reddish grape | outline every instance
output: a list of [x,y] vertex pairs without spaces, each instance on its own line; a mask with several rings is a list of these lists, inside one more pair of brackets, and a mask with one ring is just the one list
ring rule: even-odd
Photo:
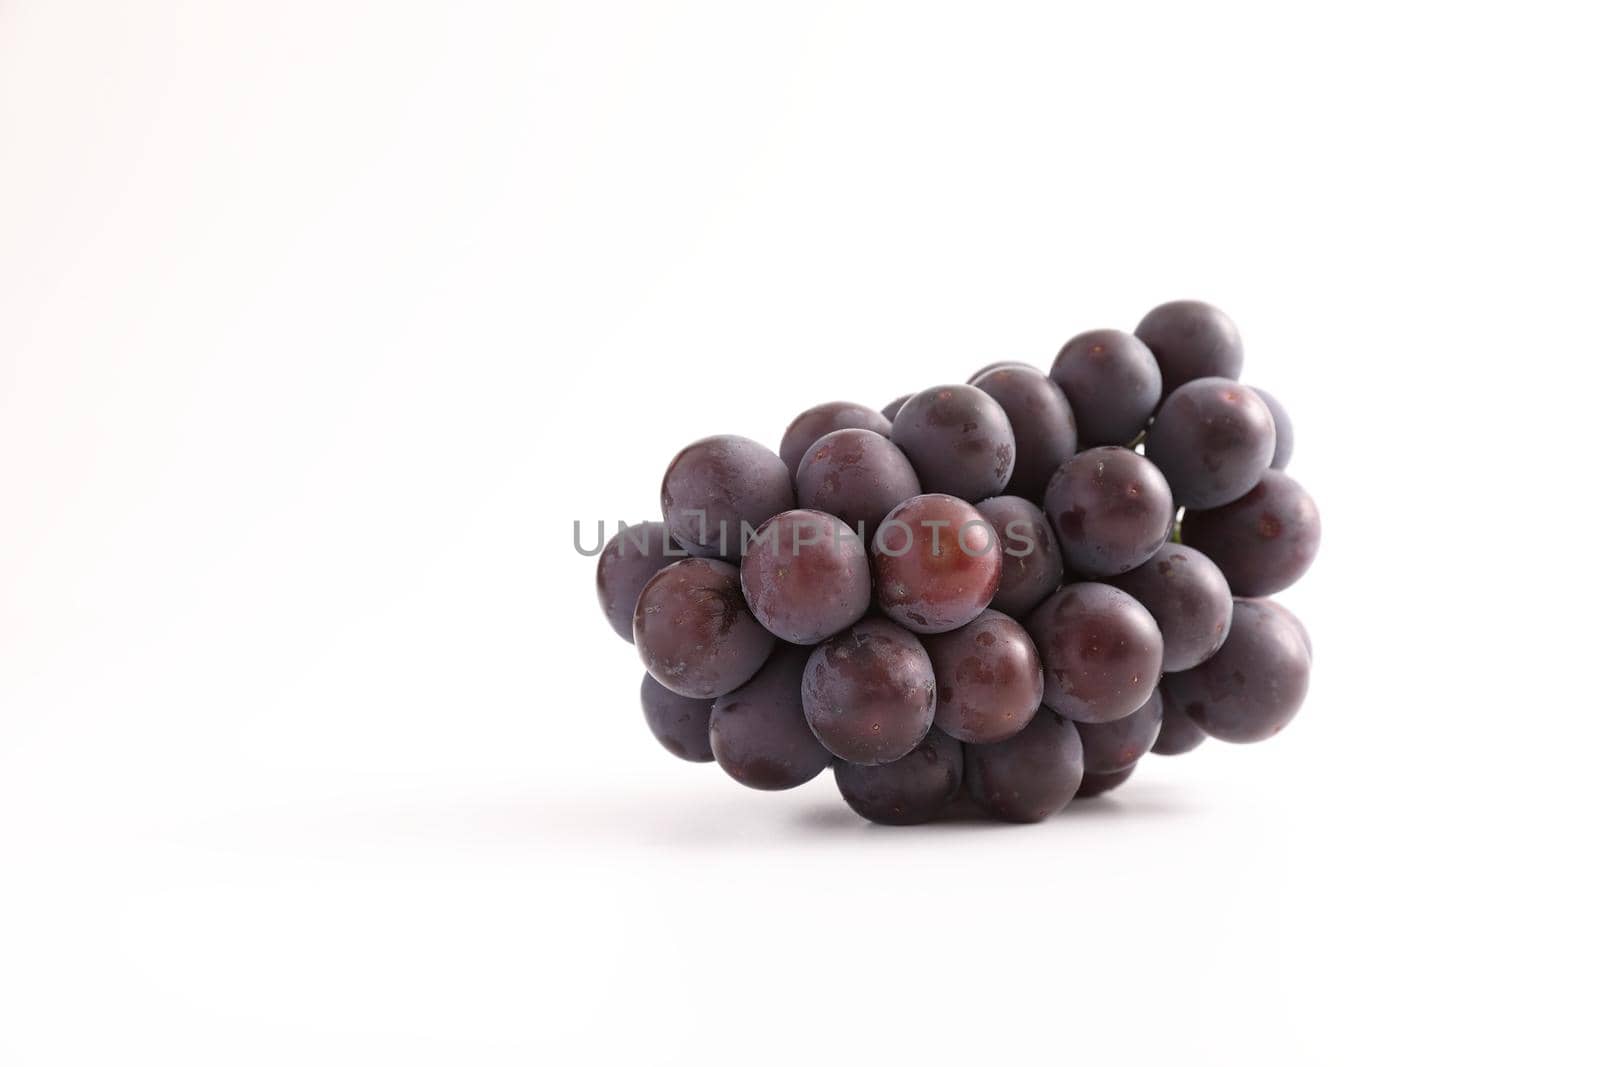
[[973,620],[990,603],[999,587],[1003,555],[995,532],[971,504],[945,494],[925,494],[909,499],[891,511],[877,531],[871,551],[877,604],[891,619],[921,634],[950,631]]

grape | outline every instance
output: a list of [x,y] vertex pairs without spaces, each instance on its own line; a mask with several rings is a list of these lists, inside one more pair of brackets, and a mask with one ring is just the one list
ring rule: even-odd
[[1294,626],[1306,647],[1308,658],[1314,659],[1314,653],[1309,632],[1302,621],[1285,607],[1275,601],[1260,598],[1259,602],[1281,612]]
[[1043,708],[1019,734],[997,743],[965,746],[965,773],[968,791],[981,808],[994,817],[1015,822],[1038,822],[1062,809],[1073,798],[1083,779],[1083,751],[1076,726]]
[[1000,369],[1021,369],[1037,371],[1032,365],[1022,361],[1004,360],[990,363],[976,371],[966,382],[970,385],[976,385],[979,379],[992,371]]
[[790,423],[780,442],[779,455],[792,474],[797,473],[802,458],[813,444],[823,436],[840,429],[865,429],[886,436],[891,432],[891,420],[877,411],[856,403],[836,401],[815,406],[803,412]]
[[840,761],[834,764],[835,782],[846,803],[859,815],[874,822],[893,825],[910,825],[929,821],[944,811],[961,790],[963,763],[962,746],[939,729],[931,729],[923,740],[908,754],[892,762],[876,765],[863,765]]
[[1171,493],[1161,472],[1147,459],[1122,447],[1106,446],[1083,451],[1061,466],[1046,487],[1042,508],[1053,524],[1067,567],[1078,575],[1093,578],[1124,573],[1147,561],[1170,536],[1175,512]]
[[1211,656],[1225,640],[1231,620],[1233,600],[1227,581],[1214,563],[1191,545],[1163,544],[1149,561],[1126,573],[1105,580],[1131,595],[1151,613],[1162,633],[1164,646],[1162,669],[1167,672],[1189,670]]
[[1159,688],[1132,714],[1109,722],[1077,724],[1084,755],[1085,774],[1108,775],[1130,768],[1151,749],[1159,733],[1163,716],[1162,698]]
[[1149,612],[1127,593],[1102,583],[1085,582],[1063,587],[1044,602],[1027,620],[1026,628],[1038,650],[1045,674],[1044,705],[1069,718],[1092,723],[1108,722],[1133,713],[1149,699],[1159,679],[1163,650],[1162,636]]
[[1283,406],[1273,395],[1258,387],[1251,387],[1265,404],[1271,414],[1275,429],[1275,450],[1270,465],[1271,469],[1282,470],[1286,468],[1292,456],[1294,439],[1292,422]]
[[999,587],[1003,555],[995,532],[972,505],[947,494],[925,494],[909,499],[890,512],[878,530],[871,550],[877,603],[889,618],[921,634],[950,631],[971,621],[989,605]]
[[709,735],[709,721],[713,701],[693,699],[671,692],[646,673],[641,684],[640,697],[647,725],[660,744],[674,755],[687,761],[703,763],[713,761]]
[[848,627],[864,615],[872,603],[872,580],[865,546],[855,532],[836,517],[818,511],[797,510],[780,513],[762,525],[748,545],[740,567],[742,591],[752,613],[764,627],[786,643],[811,645]]
[[1203,377],[1239,378],[1243,357],[1242,344],[1235,323],[1217,308],[1199,301],[1181,300],[1160,305],[1147,313],[1134,332],[1151,350],[1160,368],[1164,398],[1186,382]]
[[1016,441],[1003,408],[984,392],[970,385],[948,385],[925,390],[909,398],[894,418],[890,439],[908,456],[925,491],[947,493],[973,502],[1001,492],[1011,477],[1016,457]]
[[1016,461],[1006,490],[1011,494],[1038,499],[1051,474],[1077,450],[1077,431],[1073,411],[1059,387],[1037,369],[1023,364],[1010,364],[988,371],[974,380],[974,386],[994,398],[1004,411],[1013,431],[1016,447]]
[[1034,716],[1043,698],[1043,675],[1038,653],[1022,625],[998,611],[986,610],[972,622],[956,630],[926,637],[923,642],[933,666],[937,687],[936,726],[962,742],[993,743],[1020,732]]
[[859,532],[869,544],[880,522],[897,504],[921,492],[921,487],[910,461],[890,440],[878,433],[862,429],[846,429],[827,434],[813,444],[802,459],[796,481],[799,505],[836,515]]
[[911,394],[905,394],[898,397],[885,405],[881,412],[892,424],[894,419],[905,402],[910,398]]
[[1215,656],[1191,671],[1166,676],[1165,683],[1170,699],[1213,738],[1236,743],[1258,742],[1276,734],[1295,716],[1302,704],[1309,684],[1310,654],[1291,614],[1280,606],[1243,598],[1236,600],[1230,636]]
[[779,457],[761,445],[743,437],[724,435],[701,439],[685,447],[671,460],[661,485],[661,503],[669,534],[694,556],[733,558],[739,556],[743,526],[753,530],[776,513],[793,508],[795,503],[789,470]]
[[1159,755],[1172,756],[1184,754],[1198,747],[1205,739],[1205,733],[1177,704],[1171,695],[1166,679],[1176,675],[1168,675],[1158,687],[1162,702],[1162,714],[1160,730],[1151,751]]
[[[1120,770],[1106,773],[1094,773],[1085,771],[1080,787],[1075,795],[1075,799],[1082,800],[1093,798],[1118,787],[1130,779],[1136,767],[1132,765]],[[1080,725],[1080,735],[1083,730]]]
[[623,526],[607,543],[599,555],[596,578],[599,601],[610,625],[624,640],[633,643],[633,615],[639,593],[650,578],[662,568],[684,557],[683,551],[671,543],[663,523],[650,521],[630,526]]
[[1145,444],[1145,454],[1164,473],[1176,504],[1188,508],[1214,508],[1235,500],[1250,490],[1269,466],[1275,447],[1275,432],[1270,408],[1250,389],[1232,380],[1212,377],[1192,380],[1174,391],[1161,407]]
[[817,737],[832,754],[854,763],[881,764],[901,758],[920,743],[933,723],[936,697],[933,669],[927,653],[913,635],[883,618],[868,618],[815,648],[805,667],[802,689],[805,717]]
[[1289,587],[1309,569],[1320,545],[1320,517],[1313,499],[1293,478],[1269,468],[1251,491],[1236,501],[1216,509],[1187,511],[1181,528],[1182,541],[1209,556],[1221,570],[1235,596],[1266,597]]
[[754,619],[741,595],[738,569],[722,561],[686,558],[654,574],[639,595],[634,614],[634,642],[648,672],[665,687],[680,695],[701,699],[721,696],[748,681],[767,659],[775,639]]
[[1154,412],[1162,394],[1161,372],[1155,358],[1143,341],[1121,330],[1101,329],[1078,334],[1063,346],[1050,371],[1050,376],[1064,392],[1076,417],[1080,446],[1123,445],[1133,441],[1143,430]]
[[781,645],[754,678],[741,687],[718,698],[712,705],[709,728],[711,750],[719,766],[738,782],[755,789],[778,790],[793,788],[816,777],[833,761],[830,753],[818,742],[805,721],[800,685],[810,650],[796,646]]
[[1045,515],[1032,502],[1016,496],[998,496],[980,502],[974,506],[997,533],[1001,552],[1001,575],[998,590],[989,606],[1014,618],[1023,618],[1062,583],[1064,572],[1059,545]]

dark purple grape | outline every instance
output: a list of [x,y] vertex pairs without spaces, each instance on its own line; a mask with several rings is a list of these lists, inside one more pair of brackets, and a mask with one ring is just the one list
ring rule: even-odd
[[817,741],[805,719],[801,695],[802,677],[810,650],[781,644],[756,676],[739,688],[717,699],[712,707],[709,725],[710,748],[717,762],[734,780],[755,789],[778,790],[793,788],[818,776],[832,761],[832,755]]
[[925,390],[910,397],[894,418],[891,439],[908,456],[925,491],[943,493],[974,501],[1000,493],[1010,479],[1016,459],[1016,442],[1012,428],[1001,405],[981,390],[969,385],[948,385]]
[[1109,722],[1077,724],[1084,754],[1085,774],[1108,775],[1130,768],[1152,748],[1159,733],[1163,715],[1162,697],[1158,688],[1143,705],[1131,714]]
[[999,496],[982,501],[974,506],[996,531],[1001,549],[1002,563],[999,588],[989,606],[1014,618],[1023,618],[1063,583],[1064,571],[1059,545],[1045,515],[1032,502],[1016,496]]
[[1275,450],[1270,465],[1271,469],[1282,470],[1286,468],[1292,456],[1294,440],[1292,423],[1284,407],[1273,395],[1258,387],[1251,387],[1265,404],[1271,414],[1275,429]]
[[1181,300],[1160,305],[1147,313],[1134,332],[1150,348],[1161,371],[1164,398],[1186,382],[1203,377],[1238,378],[1242,369],[1243,351],[1238,331],[1232,320],[1217,308],[1199,301]]
[[979,376],[972,384],[995,399],[1004,411],[1013,431],[1016,447],[1014,468],[1006,489],[1010,494],[1037,499],[1054,471],[1076,452],[1078,436],[1073,411],[1059,387],[1035,367],[1019,364],[999,366]]
[[1013,619],[997,611],[985,610],[977,619],[956,630],[922,639],[933,666],[937,687],[936,725],[960,741],[981,744],[994,743],[1020,732],[1033,717],[1043,699],[1043,675],[1038,653],[1023,627]]
[[1216,655],[1193,670],[1169,675],[1163,681],[1171,701],[1203,729],[1208,736],[1237,743],[1259,742],[1278,733],[1299,711],[1309,686],[1310,653],[1291,614],[1279,605],[1242,598],[1236,601],[1230,636]]
[[664,523],[650,521],[621,527],[603,548],[598,558],[596,580],[599,601],[609,623],[619,635],[632,644],[634,608],[640,592],[648,580],[663,567],[684,558],[683,551],[669,540]]
[[892,762],[876,765],[863,765],[840,761],[834,764],[835,781],[844,800],[856,813],[873,822],[892,825],[909,825],[927,822],[942,813],[961,791],[963,760],[961,744],[937,729],[931,729],[923,740],[908,754]]
[[911,498],[890,512],[877,531],[871,551],[877,604],[891,619],[921,634],[950,631],[973,620],[989,605],[998,589],[1002,567],[1002,552],[995,532],[971,504],[945,494],[926,494]]
[[1275,601],[1262,598],[1259,602],[1283,613],[1294,625],[1306,647],[1308,656],[1314,660],[1314,652],[1309,632],[1303,622],[1294,614]]
[[667,689],[684,696],[707,700],[731,691],[749,680],[769,656],[775,640],[751,614],[741,594],[738,569],[720,560],[686,559],[664,568],[649,580],[639,595],[634,614],[634,642],[648,672]]
[[1167,672],[1189,670],[1211,656],[1225,640],[1231,620],[1233,599],[1225,577],[1213,562],[1193,547],[1169,542],[1161,546],[1150,560],[1128,573],[1104,580],[1135,597],[1151,614],[1162,632],[1164,647],[1162,670]]
[[1181,541],[1205,553],[1221,570],[1235,596],[1267,597],[1289,587],[1307,572],[1320,546],[1320,517],[1312,497],[1292,478],[1270,468],[1252,490],[1238,500],[1216,509],[1187,511],[1182,524]]
[[1171,493],[1161,472],[1148,460],[1125,448],[1106,446],[1083,451],[1062,465],[1050,481],[1043,497],[1043,510],[1053,525],[1067,568],[1078,575],[1093,578],[1124,573],[1147,561],[1170,536],[1175,512]]
[[970,385],[975,385],[980,378],[994,370],[1012,368],[1038,371],[1037,367],[1022,361],[1004,360],[990,363],[976,371],[966,382]]
[[660,744],[675,756],[686,761],[703,763],[713,761],[709,735],[709,722],[713,701],[685,697],[668,690],[647,673],[643,677],[640,693],[643,710],[647,725]]
[[1182,711],[1170,694],[1165,678],[1158,688],[1162,701],[1162,714],[1160,730],[1151,751],[1157,755],[1168,756],[1180,755],[1193,750],[1203,743],[1206,736],[1203,730]]
[[1108,722],[1131,714],[1149,699],[1160,677],[1163,648],[1162,636],[1151,614],[1129,594],[1106,584],[1087,582],[1065,586],[1044,602],[1028,619],[1026,627],[1037,648],[1045,673],[1045,705],[1072,719],[1094,723]]
[[1129,444],[1144,430],[1162,395],[1161,369],[1147,346],[1135,336],[1118,330],[1100,329],[1079,334],[1064,344],[1049,373],[1065,394],[1077,419],[1079,447]]
[[793,488],[788,468],[778,456],[760,444],[743,437],[726,435],[703,438],[685,447],[671,460],[663,480],[660,500],[670,535],[694,556],[738,558],[744,527],[753,531],[774,514],[794,508]]
[[1076,726],[1043,708],[1019,734],[994,744],[964,746],[967,792],[991,816],[1013,822],[1038,822],[1063,809],[1075,795],[1083,779],[1083,751]]
[[881,434],[859,428],[832,432],[815,442],[803,457],[796,480],[797,496],[800,506],[834,514],[858,531],[869,544],[880,522],[899,503],[921,493],[921,487],[911,463],[893,443]]
[[[1130,779],[1136,767],[1131,765],[1122,769],[1106,773],[1094,773],[1085,771],[1082,782],[1075,796],[1075,800],[1086,800],[1110,791],[1123,784]],[[1080,725],[1080,735],[1083,730]]]
[[780,442],[779,455],[792,474],[797,473],[802,459],[810,447],[823,436],[841,429],[866,429],[887,437],[891,430],[891,421],[878,411],[853,402],[836,401],[815,406],[803,412],[790,423]]
[[1276,437],[1270,409],[1253,391],[1233,380],[1213,377],[1193,380],[1175,390],[1160,408],[1145,445],[1145,455],[1164,473],[1176,504],[1188,508],[1214,508],[1240,498],[1254,486],[1271,463]]
[[911,394],[905,394],[898,397],[885,405],[881,412],[892,424],[894,419],[905,402],[910,398]]
[[750,609],[760,624],[783,641],[809,646],[848,627],[864,615],[872,602],[872,579],[865,546],[856,533],[835,516],[818,511],[798,510],[781,513],[763,524],[748,544],[740,568],[742,591]]
[[854,763],[881,764],[900,759],[920,743],[933,723],[936,699],[933,669],[927,653],[913,635],[883,618],[868,618],[820,645],[812,652],[803,675],[802,694],[806,719],[820,742],[836,756]]

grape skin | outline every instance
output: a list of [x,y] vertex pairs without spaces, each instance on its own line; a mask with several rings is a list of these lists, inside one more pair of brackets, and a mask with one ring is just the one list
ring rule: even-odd
[[1242,598],[1236,601],[1233,626],[1228,639],[1214,657],[1193,670],[1169,675],[1163,681],[1175,707],[1182,709],[1208,736],[1232,743],[1249,743],[1264,740],[1280,732],[1300,709],[1309,686],[1310,654],[1291,614],[1280,605]]
[[1157,755],[1172,756],[1184,754],[1198,747],[1206,738],[1205,732],[1183,712],[1171,696],[1165,678],[1158,688],[1163,703],[1160,730],[1151,751]]
[[945,493],[973,502],[1000,493],[1011,477],[1016,459],[1016,438],[1004,411],[992,397],[971,385],[948,385],[925,390],[911,396],[897,413],[892,425],[891,440],[908,456],[925,491]]
[[891,432],[891,421],[878,411],[857,403],[835,401],[815,406],[803,412],[790,423],[780,442],[779,455],[793,476],[797,473],[802,459],[814,443],[828,434],[841,429],[865,429],[886,436]]
[[599,602],[608,622],[616,633],[631,644],[634,640],[632,627],[635,607],[640,592],[651,577],[665,566],[684,558],[683,551],[670,542],[663,522],[649,521],[621,528],[606,544],[599,555],[596,568],[596,583]]
[[744,525],[753,530],[772,516],[795,506],[791,475],[781,458],[758,443],[742,437],[723,435],[700,439],[683,448],[670,463],[662,481],[661,504],[668,531],[674,539],[694,556],[737,559]]
[[760,624],[783,641],[808,646],[842,630],[861,618],[871,605],[872,580],[865,546],[855,532],[835,516],[808,509],[783,512],[762,524],[749,545],[740,565],[741,588],[748,606]]
[[[1093,773],[1085,771],[1081,784],[1075,796],[1075,800],[1086,800],[1103,794],[1120,786],[1130,779],[1135,769],[1134,764],[1120,770],[1106,773]],[[1080,735],[1083,730],[1080,724]]]
[[910,753],[893,762],[877,765],[863,765],[840,761],[833,764],[835,783],[848,806],[864,818],[877,823],[891,825],[912,825],[929,821],[942,813],[960,792],[963,779],[963,756],[961,744],[935,727]]
[[1043,673],[1038,653],[1023,627],[1013,619],[995,610],[985,610],[976,620],[956,630],[922,639],[932,664],[937,687],[936,726],[962,742],[983,744],[1000,741],[1021,731],[1037,712],[1043,697]]
[[1020,369],[1037,371],[1037,368],[1030,364],[1022,361],[1008,360],[1003,360],[990,363],[981,368],[969,377],[966,384],[975,385],[979,379],[992,371],[1000,369]]
[[740,592],[738,569],[723,561],[693,558],[673,563],[652,577],[641,592],[634,613],[634,642],[648,672],[672,692],[699,699],[715,698],[749,681],[772,651],[774,639],[751,614]]
[[995,610],[1020,620],[1063,583],[1064,569],[1059,544],[1043,512],[1028,500],[1015,496],[998,496],[979,502],[975,508],[997,533],[1001,552],[1001,575],[999,585],[990,605]]
[[705,763],[714,759],[710,744],[709,721],[713,702],[685,697],[668,690],[647,673],[643,677],[640,692],[641,703],[647,725],[659,743],[671,754],[689,762]]
[[1252,390],[1226,378],[1202,378],[1187,383],[1175,391],[1160,408],[1145,445],[1145,455],[1163,471],[1176,504],[1188,508],[1214,508],[1235,500],[1250,490],[1270,464],[1275,449],[1275,433],[1270,409]]
[[802,458],[796,480],[797,496],[800,506],[836,515],[859,532],[869,544],[883,518],[900,503],[921,493],[921,485],[909,460],[887,437],[867,429],[843,429],[826,435],[815,442]]
[[1243,365],[1243,349],[1237,328],[1229,317],[1212,305],[1192,300],[1179,300],[1160,305],[1148,312],[1135,330],[1135,335],[1149,347],[1160,368],[1164,399],[1180,386],[1194,379],[1206,377],[1238,378]]
[[1294,441],[1293,426],[1286,410],[1274,396],[1260,387],[1250,387],[1265,404],[1270,412],[1275,427],[1275,449],[1270,465],[1272,469],[1285,470],[1292,456]]
[[1198,549],[1217,563],[1235,596],[1265,597],[1286,589],[1307,572],[1320,546],[1321,526],[1319,512],[1310,495],[1292,477],[1270,468],[1247,495],[1218,509],[1187,511],[1180,532],[1184,544]]
[[1175,512],[1172,497],[1162,473],[1148,460],[1125,448],[1106,446],[1082,451],[1060,467],[1047,486],[1042,508],[1051,521],[1068,568],[1082,577],[1094,578],[1125,573],[1150,559],[1171,533]]
[[1159,680],[1164,641],[1151,614],[1126,592],[1101,583],[1085,582],[1066,586],[1047,599],[1027,620],[1026,627],[1038,650],[1045,673],[1044,704],[1060,714],[1076,720],[1095,723],[1108,722],[1133,713],[1150,698]]
[[937,633],[955,629],[973,620],[989,605],[999,587],[1003,556],[996,533],[971,504],[946,494],[924,494],[903,502],[888,515],[875,536],[871,554],[877,604],[892,620],[918,633]]
[[991,370],[974,379],[972,384],[995,399],[1006,415],[1015,439],[1015,464],[1005,492],[1029,498],[1037,498],[1056,469],[1077,451],[1078,435],[1073,411],[1060,388],[1040,371],[1028,365],[1010,364]]
[[735,780],[754,789],[781,790],[795,787],[816,777],[832,762],[832,755],[817,741],[804,717],[800,685],[810,650],[797,646],[781,645],[753,679],[714,701],[709,722],[710,747],[718,765]]
[[834,755],[854,763],[883,764],[901,758],[921,742],[934,722],[936,695],[933,667],[925,650],[913,635],[885,619],[870,617],[813,649],[804,671],[802,693],[806,719],[817,738]]
[[1195,547],[1168,542],[1162,545],[1151,559],[1130,572],[1104,580],[1133,596],[1151,613],[1162,633],[1164,646],[1162,670],[1168,672],[1188,670],[1210,658],[1225,640],[1232,620],[1233,597],[1222,571]]
[[1130,768],[1152,748],[1159,733],[1163,716],[1162,696],[1158,687],[1144,704],[1131,714],[1107,723],[1077,723],[1084,754],[1085,774],[1110,775]]
[[891,401],[881,410],[881,414],[892,423],[901,408],[907,400],[909,400],[912,394],[907,393],[900,396]]
[[1144,430],[1162,395],[1161,371],[1150,349],[1135,336],[1119,330],[1099,329],[1077,334],[1064,345],[1057,356],[1049,374],[1067,398],[1076,418],[1080,447],[1129,444]]
[[1065,807],[1077,792],[1083,779],[1083,750],[1076,726],[1045,708],[1016,736],[993,744],[965,746],[965,774],[969,795],[989,815],[1007,821],[1027,823],[1041,821]]

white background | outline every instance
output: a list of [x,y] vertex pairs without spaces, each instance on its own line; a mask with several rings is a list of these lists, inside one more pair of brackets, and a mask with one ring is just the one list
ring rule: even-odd
[[[1595,917],[1593,446],[1598,276],[1595,38],[1579,4],[837,6],[7,0],[0,8],[0,1064],[410,1064],[879,1062],[1240,1064],[1592,1061]],[[658,749],[637,710],[638,660],[603,624],[570,522],[651,516],[662,466],[690,438],[726,431],[775,442],[793,413],[823,399],[883,401],[1005,358],[1045,361],[1078,329],[1132,325],[1149,305],[1185,295],[1216,301],[1242,325],[1247,379],[1277,392],[1297,420],[1296,475],[1318,496],[1326,528],[1319,566],[1284,598],[1312,628],[1318,660],[1302,717],[1272,743],[1148,761],[1129,787],[1037,827],[870,828],[843,810],[828,775],[786,795],[757,794]]]

